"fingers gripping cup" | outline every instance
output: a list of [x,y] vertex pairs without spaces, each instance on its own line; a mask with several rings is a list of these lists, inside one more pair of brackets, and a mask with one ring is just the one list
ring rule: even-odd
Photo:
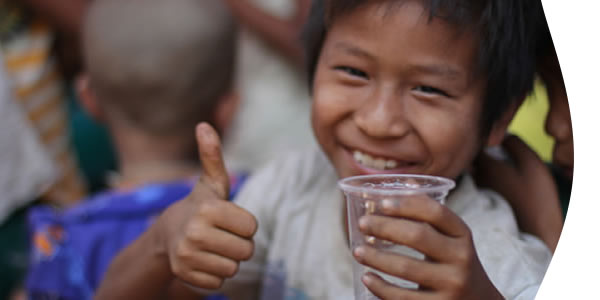
[[[370,175],[351,177],[339,181],[338,184],[344,193],[347,201],[347,214],[349,235],[351,250],[364,244],[374,248],[419,259],[425,259],[422,254],[410,248],[373,237],[364,235],[359,229],[358,222],[361,217],[367,215],[383,215],[380,208],[383,200],[389,200],[397,202],[404,198],[425,195],[443,204],[449,191],[456,185],[453,180],[439,177],[420,175]],[[371,272],[377,274],[390,283],[400,287],[409,288],[418,288],[418,284],[383,273],[362,265],[354,260],[353,268],[355,299],[360,300],[378,299],[364,285],[361,280],[364,273]]]

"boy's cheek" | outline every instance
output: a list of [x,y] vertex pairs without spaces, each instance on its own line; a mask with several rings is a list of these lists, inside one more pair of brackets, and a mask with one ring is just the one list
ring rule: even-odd
[[343,92],[336,93],[336,89],[323,87],[315,90],[315,93],[313,99],[312,113],[311,117],[313,128],[318,138],[325,133],[329,136],[324,138],[333,138],[335,127],[343,120],[351,116],[352,109],[351,106],[351,101],[345,96]]
[[[329,85],[324,85],[321,87],[315,89],[313,99],[313,103],[315,110],[321,113],[326,113],[332,115],[336,115],[345,112],[352,111],[353,100],[351,96],[346,89],[337,86]],[[313,113],[315,112],[313,109]]]
[[427,148],[429,160],[423,170],[426,174],[445,177],[455,179],[462,173],[469,168],[480,148],[478,140],[468,131],[456,131],[440,129],[435,129],[440,127],[432,127],[436,130],[431,130],[426,133],[421,130],[421,138],[427,141]]

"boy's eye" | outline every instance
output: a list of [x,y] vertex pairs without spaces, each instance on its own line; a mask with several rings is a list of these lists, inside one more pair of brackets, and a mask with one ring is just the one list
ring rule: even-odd
[[358,69],[352,67],[344,66],[338,66],[333,68],[335,69],[335,70],[344,72],[354,77],[358,77],[364,79],[368,79],[368,77],[367,73]]
[[439,89],[429,86],[417,86],[417,87],[412,90],[414,90],[421,93],[428,94],[435,94],[440,95],[445,97],[449,97],[451,96],[447,93]]

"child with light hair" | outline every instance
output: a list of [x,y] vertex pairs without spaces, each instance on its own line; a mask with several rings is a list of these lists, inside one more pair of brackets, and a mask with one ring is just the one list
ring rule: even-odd
[[83,38],[86,73],[79,79],[79,92],[84,107],[98,120],[106,124],[113,139],[119,159],[120,173],[113,177],[111,190],[97,194],[83,204],[60,214],[47,207],[36,208],[29,217],[33,228],[33,251],[27,285],[29,296],[36,299],[52,296],[62,299],[91,299],[113,256],[144,232],[167,206],[184,197],[191,191],[195,177],[201,173],[194,136],[195,125],[199,122],[209,122],[222,133],[225,129],[236,99],[232,90],[236,33],[236,28],[226,8],[217,0],[134,0],[130,1],[100,0],[92,4],[84,25]]

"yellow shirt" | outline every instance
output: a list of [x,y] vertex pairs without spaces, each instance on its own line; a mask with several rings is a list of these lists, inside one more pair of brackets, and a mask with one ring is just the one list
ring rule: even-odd
[[536,83],[534,91],[524,102],[517,113],[509,128],[510,132],[520,137],[546,162],[551,161],[552,151],[554,141],[545,131],[544,126],[549,107],[546,91],[542,83],[538,80]]

